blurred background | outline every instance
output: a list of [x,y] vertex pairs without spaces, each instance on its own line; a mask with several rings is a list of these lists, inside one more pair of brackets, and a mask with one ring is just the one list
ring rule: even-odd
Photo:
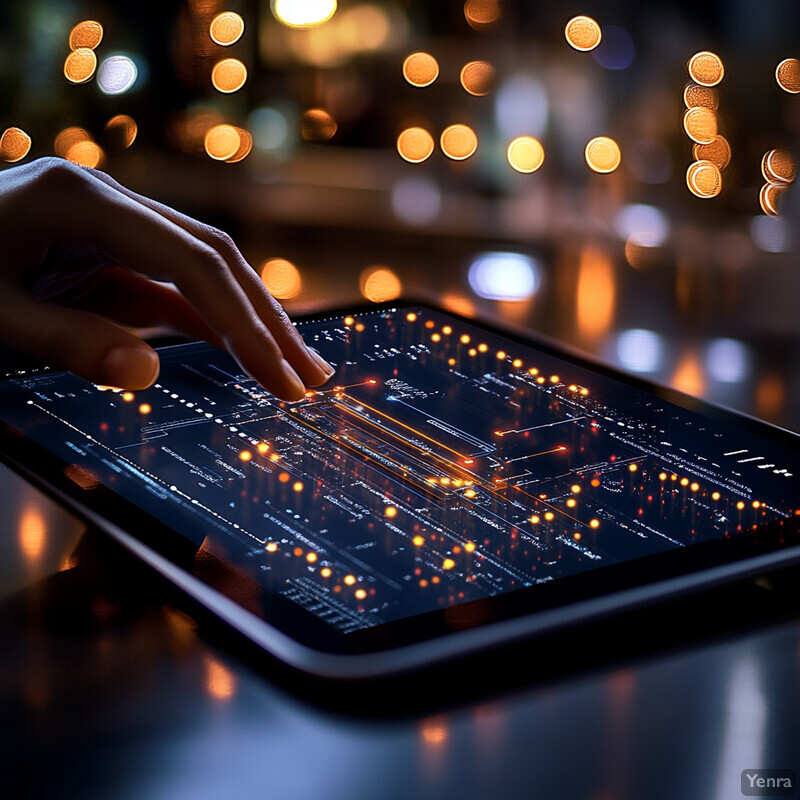
[[800,430],[799,200],[793,184],[800,127],[800,5],[794,0],[635,3],[628,0],[545,3],[505,0],[156,0],[133,2],[62,0],[3,0],[0,9],[0,153],[3,169],[51,154],[105,170],[125,184],[230,232],[273,293],[292,311],[424,293],[459,313],[488,317],[546,334],[640,375]]

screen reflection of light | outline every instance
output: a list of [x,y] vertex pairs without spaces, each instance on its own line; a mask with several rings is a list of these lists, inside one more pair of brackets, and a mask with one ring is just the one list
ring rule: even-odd
[[619,334],[616,347],[617,357],[621,365],[628,370],[639,373],[649,373],[657,371],[661,366],[663,358],[663,346],[662,337],[655,332],[643,329],[629,329]]
[[209,695],[214,699],[220,701],[226,701],[232,698],[236,692],[237,684],[236,677],[232,671],[218,660],[209,654],[204,657],[205,675],[205,688]]
[[337,9],[337,0],[271,0],[271,7],[273,14],[277,20],[288,27],[297,28],[307,28],[321,25],[333,17]]
[[609,329],[615,310],[616,292],[613,260],[606,253],[596,248],[586,247],[581,255],[576,292],[576,312],[577,324],[581,335],[587,339],[593,339],[603,334]]
[[665,213],[655,206],[643,204],[630,204],[623,207],[616,216],[615,227],[620,237],[634,244],[644,247],[659,247],[667,240],[670,230],[668,218]]
[[624,28],[614,25],[604,25],[602,39],[599,45],[592,53],[594,60],[601,66],[609,70],[625,70],[632,64],[635,54],[635,49],[633,41],[630,35]]
[[753,240],[757,247],[763,251],[773,253],[780,253],[788,251],[790,246],[790,231],[786,223],[782,218],[759,216],[752,219],[750,225],[750,232]]
[[479,255],[469,267],[468,278],[471,287],[478,296],[486,299],[506,301],[521,301],[533,296],[541,285],[541,270],[537,262],[529,256],[511,252],[492,252]]
[[424,225],[433,221],[438,215],[441,205],[441,193],[437,184],[432,180],[424,176],[411,176],[397,181],[392,188],[391,197],[392,208],[397,217],[408,223],[416,225]]
[[17,162],[24,158],[30,151],[32,144],[31,137],[24,131],[17,127],[10,127],[5,130],[0,138],[0,158],[9,163]]
[[746,378],[749,372],[749,356],[748,351],[744,344],[736,340],[725,338],[711,340],[707,348],[705,359],[708,373],[714,380],[724,383],[737,383]]
[[20,549],[25,560],[30,563],[38,561],[43,553],[46,541],[46,523],[39,510],[32,505],[24,509],[19,523],[18,538]]
[[509,140],[519,136],[527,135],[541,137],[547,125],[549,110],[548,98],[544,88],[538,80],[526,74],[515,74],[504,81],[497,91],[495,102],[495,116],[497,125],[502,136]]
[[102,93],[109,95],[120,95],[130,90],[136,82],[138,75],[138,67],[131,57],[124,55],[112,55],[104,60],[98,70],[97,81]]

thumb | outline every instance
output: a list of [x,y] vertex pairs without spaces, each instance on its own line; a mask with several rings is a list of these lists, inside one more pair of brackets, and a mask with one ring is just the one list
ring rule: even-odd
[[44,303],[13,287],[5,286],[4,290],[7,300],[0,305],[0,340],[14,349],[32,356],[55,368],[70,370],[78,376],[95,383],[133,390],[140,390],[148,387],[156,380],[159,369],[159,359],[154,350],[133,334],[93,313]]

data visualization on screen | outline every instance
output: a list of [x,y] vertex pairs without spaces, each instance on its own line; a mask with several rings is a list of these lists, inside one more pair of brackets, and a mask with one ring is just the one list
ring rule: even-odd
[[157,385],[136,394],[93,385],[65,372],[21,377],[0,386],[0,412],[4,420],[66,460],[76,481],[101,482],[233,566],[270,591],[280,594],[345,633],[714,539],[757,535],[760,527],[798,516],[798,454],[787,446],[701,415],[590,368],[519,343],[462,320],[422,307],[408,307],[300,322],[303,338],[337,368],[333,380],[294,404],[278,401],[242,372],[229,355],[202,342],[160,349],[161,371]]

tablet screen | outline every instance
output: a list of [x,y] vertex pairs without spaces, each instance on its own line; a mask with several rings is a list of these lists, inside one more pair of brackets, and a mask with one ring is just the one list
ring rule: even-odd
[[243,373],[229,355],[200,342],[160,349],[161,374],[152,389],[131,393],[94,385],[65,372],[15,377],[0,386],[0,413],[6,422],[59,457],[77,483],[100,482],[209,552],[217,553],[273,596],[278,594],[339,633],[347,635],[392,622],[709,541],[758,536],[758,530],[798,516],[800,459],[790,435],[764,427],[760,436],[746,420],[736,425],[691,410],[691,400],[678,401],[545,347],[536,347],[430,308],[415,305],[299,322],[304,338],[337,368],[332,381],[294,405],[277,401]]

